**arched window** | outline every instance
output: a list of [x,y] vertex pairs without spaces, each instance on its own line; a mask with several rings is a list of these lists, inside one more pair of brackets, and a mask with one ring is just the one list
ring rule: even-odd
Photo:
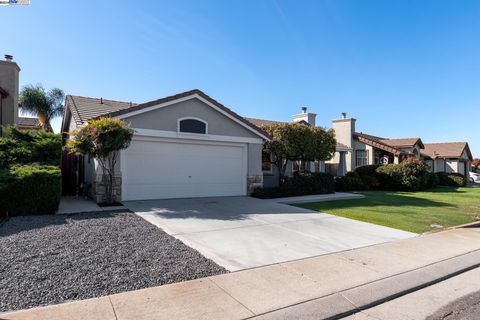
[[200,119],[194,118],[183,118],[178,120],[178,130],[179,132],[192,133],[203,134],[207,134],[207,131],[208,123]]

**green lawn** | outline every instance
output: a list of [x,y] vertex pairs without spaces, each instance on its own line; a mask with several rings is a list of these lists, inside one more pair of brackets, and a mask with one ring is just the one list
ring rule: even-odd
[[302,204],[297,206],[348,218],[395,228],[412,232],[419,233],[439,229],[432,224],[448,227],[480,220],[480,188],[458,188],[443,187],[425,192],[391,192],[375,191],[361,192],[368,197],[361,199],[343,200]]

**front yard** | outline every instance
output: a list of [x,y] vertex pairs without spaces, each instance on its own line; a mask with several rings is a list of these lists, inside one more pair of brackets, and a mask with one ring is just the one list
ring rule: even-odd
[[436,230],[443,227],[449,227],[475,221],[480,220],[480,188],[463,188],[441,187],[433,190],[422,192],[386,192],[378,191],[362,192],[367,198],[359,199],[299,204],[298,206],[335,215],[403,230],[418,233]]
[[0,225],[0,312],[89,298],[208,276],[227,272],[224,269],[176,239],[132,213],[90,213],[88,214],[29,216],[13,217]]

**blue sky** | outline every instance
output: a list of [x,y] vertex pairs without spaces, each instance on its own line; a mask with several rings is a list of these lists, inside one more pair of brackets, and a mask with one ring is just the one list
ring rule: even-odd
[[66,93],[137,102],[143,102],[197,87],[244,116],[287,121],[304,106],[317,113],[317,122],[326,127],[344,111],[357,118],[357,130],[386,137],[421,137],[424,142],[453,141],[469,141],[474,155],[480,156],[480,1],[407,0],[297,1],[251,0],[233,1],[78,1],[32,0],[30,6],[0,7],[0,53],[10,53],[22,68],[20,84],[41,83],[47,88],[61,87]]

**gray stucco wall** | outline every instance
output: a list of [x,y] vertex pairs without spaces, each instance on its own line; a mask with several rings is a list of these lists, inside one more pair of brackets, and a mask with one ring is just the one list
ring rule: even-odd
[[177,120],[186,117],[193,117],[201,119],[208,123],[208,134],[217,135],[233,136],[253,138],[259,138],[257,135],[212,108],[196,98],[195,98],[151,111],[128,117],[123,120],[130,123],[133,128],[138,128],[171,131],[177,131]]
[[246,173],[250,176],[257,175],[262,175],[262,170],[261,166],[262,162],[262,144],[257,144],[249,143],[248,146],[248,173]]

